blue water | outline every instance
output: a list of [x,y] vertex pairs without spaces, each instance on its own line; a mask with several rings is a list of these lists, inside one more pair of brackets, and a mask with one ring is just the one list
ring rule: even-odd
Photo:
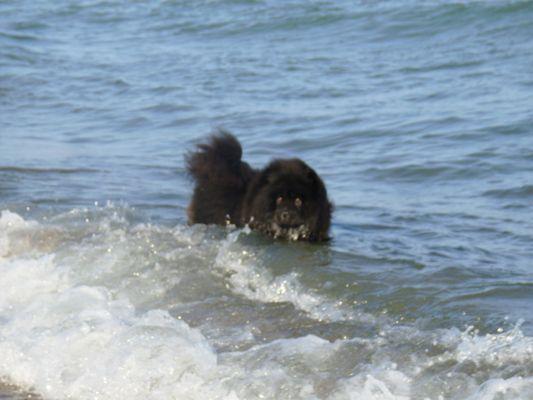
[[[272,0],[119,2],[105,1],[7,1],[0,2],[0,272],[4,277],[0,305],[0,380],[48,398],[356,399],[533,399],[533,220],[533,1],[282,1]],[[186,225],[186,209],[193,186],[184,171],[183,155],[219,126],[232,131],[243,143],[245,160],[257,168],[276,157],[300,157],[314,167],[324,179],[335,206],[331,243],[320,246],[272,242],[251,232]],[[167,329],[154,341],[146,336],[152,326]],[[74,301],[80,308],[61,307],[62,301]],[[88,331],[73,333],[73,326],[87,327]],[[190,354],[206,352],[200,362]]]

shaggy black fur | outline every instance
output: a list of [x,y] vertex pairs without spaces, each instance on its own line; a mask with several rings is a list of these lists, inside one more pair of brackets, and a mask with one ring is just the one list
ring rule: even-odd
[[247,224],[253,229],[274,237],[292,240],[319,241],[327,240],[332,210],[324,184],[316,172],[300,159],[283,159],[273,160],[262,170],[252,169],[247,163],[242,161],[242,148],[237,139],[229,133],[221,131],[211,137],[208,143],[198,145],[196,151],[188,154],[186,158],[189,173],[196,183],[192,199],[188,209],[189,224],[196,223],[243,226]]

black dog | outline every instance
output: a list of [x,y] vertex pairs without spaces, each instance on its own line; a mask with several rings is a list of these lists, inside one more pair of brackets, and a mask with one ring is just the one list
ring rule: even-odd
[[188,209],[189,223],[217,224],[222,225],[233,224],[240,227],[248,224],[251,229],[257,230],[273,237],[291,240],[320,241],[328,240],[328,232],[330,225],[332,206],[328,199],[324,184],[316,172],[300,159],[284,159],[274,160],[262,170],[253,169],[245,162],[241,161],[242,153],[241,145],[234,136],[226,132],[220,132],[210,138],[208,143],[198,145],[196,151],[188,154],[186,158],[189,172],[196,182],[193,197]]

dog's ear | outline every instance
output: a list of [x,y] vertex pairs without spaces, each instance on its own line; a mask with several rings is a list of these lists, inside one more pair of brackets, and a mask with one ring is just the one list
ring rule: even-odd
[[318,204],[318,207],[312,228],[311,241],[326,241],[330,239],[328,234],[330,227],[331,216],[334,208],[332,203],[328,200],[327,191],[323,182],[319,175],[310,167],[306,165],[306,177],[312,188],[313,192]]
[[324,183],[317,173],[311,168],[307,166],[306,177],[310,184],[312,189],[315,194],[325,202],[327,202],[327,194]]
[[306,178],[311,184],[315,192],[317,189],[318,191],[321,181],[319,177],[313,169],[307,166],[306,167]]

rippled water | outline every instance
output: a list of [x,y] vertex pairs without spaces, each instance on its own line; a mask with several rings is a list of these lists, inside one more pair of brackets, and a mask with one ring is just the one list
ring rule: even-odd
[[[14,386],[47,399],[436,399],[533,399],[533,224],[531,217],[533,197],[533,1],[261,1],[129,2],[40,0],[0,2],[0,398],[15,399]],[[300,156],[322,174],[335,205],[331,244],[320,245],[274,242],[249,231],[186,225],[185,209],[193,186],[184,171],[183,154],[220,125],[234,132],[244,144],[245,159],[258,168],[274,157]]]

